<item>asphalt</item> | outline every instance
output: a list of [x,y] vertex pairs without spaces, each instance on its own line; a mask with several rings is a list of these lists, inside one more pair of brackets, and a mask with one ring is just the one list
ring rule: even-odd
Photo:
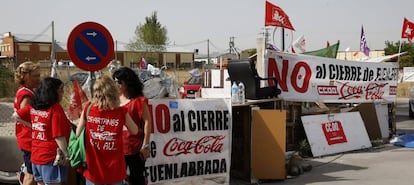
[[[288,176],[285,180],[265,180],[257,181],[251,184],[278,185],[346,185],[356,184],[361,185],[414,185],[414,148],[398,147],[388,143],[367,149],[314,158],[305,158],[304,160],[313,166],[312,170],[296,177],[292,177]],[[397,126],[397,134],[410,133],[414,133],[414,121],[408,117],[408,98],[398,98],[397,103],[397,111],[396,116]],[[232,184],[250,184],[245,182],[234,182],[233,180]]]

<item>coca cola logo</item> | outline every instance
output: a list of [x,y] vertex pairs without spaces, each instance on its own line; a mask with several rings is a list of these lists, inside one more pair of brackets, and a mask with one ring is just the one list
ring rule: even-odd
[[223,141],[224,141],[225,136],[219,135],[215,136],[205,136],[197,140],[189,141],[181,139],[176,137],[171,139],[165,144],[164,149],[163,151],[165,156],[177,156],[182,154],[186,155],[187,154],[198,154],[213,153],[218,152],[218,153],[222,152],[224,143]]
[[[384,92],[384,88],[387,84],[388,83],[382,84],[384,83],[370,83],[366,86],[360,85],[353,86],[349,85],[349,82],[345,82],[347,83],[342,83],[342,85],[340,89],[340,99],[344,99],[345,100],[365,98],[367,100],[379,100],[383,99]],[[338,82],[336,83],[340,83],[342,82]]]

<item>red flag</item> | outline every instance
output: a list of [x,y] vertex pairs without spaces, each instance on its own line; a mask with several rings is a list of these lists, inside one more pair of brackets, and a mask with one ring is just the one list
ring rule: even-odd
[[409,21],[408,19],[404,18],[404,20],[402,30],[402,34],[401,38],[408,38],[408,41],[411,42],[411,41],[414,36],[414,23]]
[[84,91],[80,87],[79,82],[75,79],[74,78],[72,92],[70,101],[68,117],[70,118],[68,119],[74,120],[79,119],[82,111],[82,105],[84,101],[85,103],[88,99]]
[[286,28],[291,30],[295,31],[290,21],[289,22],[289,18],[285,12],[279,7],[267,1],[266,2],[265,21],[265,26],[273,26]]
[[326,46],[326,48],[330,47],[330,45],[329,41],[327,41]]

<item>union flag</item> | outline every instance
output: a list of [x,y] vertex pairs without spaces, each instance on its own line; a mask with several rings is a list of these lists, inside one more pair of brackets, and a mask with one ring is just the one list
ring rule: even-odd
[[414,37],[414,23],[405,18],[404,18],[402,30],[402,34],[401,38],[407,38],[409,42],[411,42],[413,37]]
[[265,21],[265,26],[272,26],[281,27],[295,31],[286,13],[279,7],[267,1],[266,2]]

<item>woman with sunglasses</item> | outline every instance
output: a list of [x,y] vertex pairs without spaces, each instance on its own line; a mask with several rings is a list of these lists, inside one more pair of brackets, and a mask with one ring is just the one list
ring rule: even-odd
[[121,93],[120,98],[121,106],[126,107],[129,113],[139,129],[137,135],[132,135],[124,129],[123,135],[125,160],[130,173],[127,180],[130,185],[145,185],[145,179],[144,173],[145,167],[145,161],[149,156],[149,146],[151,126],[151,119],[148,104],[148,99],[143,96],[143,84],[136,73],[128,67],[121,67],[114,72],[112,76],[117,83]]

